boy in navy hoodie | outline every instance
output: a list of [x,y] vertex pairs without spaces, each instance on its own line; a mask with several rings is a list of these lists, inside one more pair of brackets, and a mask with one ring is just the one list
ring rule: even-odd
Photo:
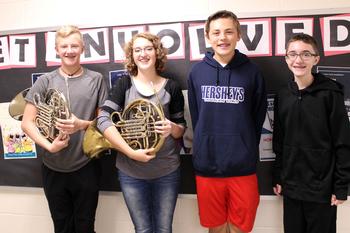
[[200,221],[204,227],[208,227],[210,233],[235,233],[248,232],[252,230],[259,201],[259,196],[256,172],[256,163],[258,158],[259,144],[261,131],[266,112],[266,93],[263,79],[259,70],[247,57],[236,49],[236,45],[240,38],[240,25],[236,15],[229,11],[217,11],[207,19],[205,27],[206,38],[215,52],[207,52],[202,61],[194,65],[189,75],[188,86],[188,98],[194,133],[193,150],[193,164],[195,169]]
[[278,91],[275,99],[274,106],[273,150],[276,154],[276,160],[274,165],[273,186],[274,193],[279,196],[283,194],[284,233],[336,233],[336,206],[342,203],[347,199],[348,187],[350,176],[350,126],[344,103],[343,86],[319,73],[312,73],[312,68],[319,62],[320,58],[316,42],[312,36],[301,34],[293,37],[288,41],[285,61],[293,74],[288,85]]

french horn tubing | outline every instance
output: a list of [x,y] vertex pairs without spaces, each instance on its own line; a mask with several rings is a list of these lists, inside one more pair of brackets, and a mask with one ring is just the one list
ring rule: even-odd
[[40,95],[37,93],[34,94],[34,103],[37,108],[37,114],[35,119],[35,123],[41,134],[45,137],[51,142],[59,135],[59,131],[55,126],[57,118],[62,119],[67,119],[71,117],[71,113],[69,108],[69,104],[66,100],[64,94],[59,91],[55,89],[48,89],[48,90],[42,102]]
[[[164,142],[164,137],[155,131],[155,122],[165,120],[165,117],[162,108],[150,101],[143,99],[137,99],[126,106],[122,113],[114,112],[111,115],[111,119],[121,135],[131,148],[135,150],[140,149],[145,149],[154,148],[155,152],[159,151]],[[101,152],[112,148],[111,144],[103,136],[96,127],[96,120],[88,127],[84,137],[83,148],[85,155],[91,158],[98,157]]]
[[[71,114],[68,103],[64,95],[59,91],[55,89],[48,89],[48,90],[43,100],[41,100],[41,96],[37,93],[35,93],[33,98],[34,104],[37,108],[37,114],[35,118],[35,123],[41,134],[51,142],[58,136],[59,130],[55,127],[55,123],[57,118],[64,119],[70,118]],[[17,120],[22,120],[25,106],[26,103],[25,98],[30,88],[28,88],[18,93],[10,103],[9,108],[9,113],[11,117]]]

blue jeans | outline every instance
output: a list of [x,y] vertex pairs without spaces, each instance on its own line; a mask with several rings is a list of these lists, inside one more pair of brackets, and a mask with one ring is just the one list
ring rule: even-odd
[[123,195],[135,228],[135,233],[172,233],[172,228],[173,216],[178,195],[180,180],[180,169],[177,170],[169,174],[159,178],[147,180],[134,178],[127,175],[120,171],[119,172],[119,179]]

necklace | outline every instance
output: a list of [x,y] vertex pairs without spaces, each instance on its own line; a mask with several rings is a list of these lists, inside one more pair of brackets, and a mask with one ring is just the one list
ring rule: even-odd
[[80,65],[77,70],[76,70],[72,73],[68,73],[61,67],[60,69],[63,73],[69,77],[72,77],[78,73],[82,68]]
[[60,67],[60,71],[66,75],[64,78],[65,79],[66,89],[67,93],[66,91],[66,94],[68,105],[69,110],[70,108],[70,95],[68,83],[68,78],[72,77],[78,73],[80,70],[81,72],[82,67],[80,65],[77,70],[76,70],[72,73],[70,73],[70,74],[65,71],[62,67]]

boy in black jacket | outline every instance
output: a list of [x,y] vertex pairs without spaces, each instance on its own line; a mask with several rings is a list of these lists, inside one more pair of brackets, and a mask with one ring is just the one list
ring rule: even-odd
[[312,67],[318,63],[320,58],[316,42],[312,36],[301,34],[291,38],[287,44],[286,63],[295,76],[288,86],[280,90],[275,98],[273,144],[273,149],[276,154],[276,159],[273,177],[274,193],[279,196],[283,193],[284,211],[284,233],[336,233],[336,206],[342,203],[347,199],[347,195],[350,172],[350,133],[349,120],[345,109],[342,85],[318,73],[312,73]]

